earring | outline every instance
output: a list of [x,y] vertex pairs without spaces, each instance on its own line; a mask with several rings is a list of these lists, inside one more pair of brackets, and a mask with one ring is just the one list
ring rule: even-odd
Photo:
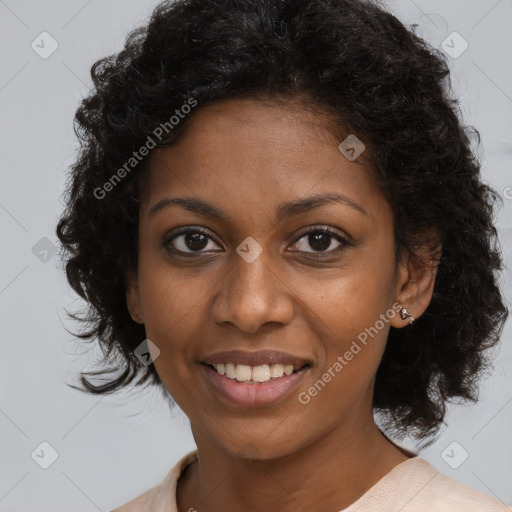
[[414,321],[414,318],[407,308],[402,308],[400,312],[400,317],[401,315],[402,320],[407,320],[405,319],[409,318],[411,319],[409,323],[410,326]]

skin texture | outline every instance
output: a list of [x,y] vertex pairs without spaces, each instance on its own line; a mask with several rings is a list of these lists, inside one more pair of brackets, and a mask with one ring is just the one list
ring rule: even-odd
[[[189,418],[200,459],[189,467],[180,480],[177,492],[180,512],[194,508],[200,512],[239,511],[266,512],[270,507],[286,512],[299,509],[330,512],[347,507],[407,456],[381,434],[373,420],[372,402],[374,380],[390,327],[407,328],[408,321],[395,314],[377,335],[306,405],[299,403],[297,393],[308,389],[346,352],[357,335],[375,323],[397,301],[418,318],[429,305],[436,273],[411,256],[398,265],[395,259],[392,211],[363,163],[349,161],[338,149],[339,142],[323,117],[292,102],[287,106],[246,99],[222,101],[202,108],[194,114],[182,138],[172,147],[154,150],[150,157],[147,185],[140,207],[139,268],[127,274],[127,303],[133,319],[145,324],[147,336],[161,351],[154,363],[164,385]],[[210,387],[199,362],[208,353],[233,349],[278,349],[311,360],[311,366],[297,392],[271,405],[247,408],[230,405]],[[365,214],[344,204],[331,203],[275,223],[275,213],[280,203],[323,193],[339,193],[363,207]],[[161,199],[179,197],[198,198],[224,209],[228,220],[214,220],[172,204],[149,216],[150,209]],[[186,252],[184,256],[174,255],[161,246],[177,227],[201,227],[209,233],[199,253],[186,245],[183,235],[167,245]],[[335,254],[340,242],[333,236],[326,235],[327,256],[318,260],[306,234],[314,226],[328,226],[353,243]],[[249,264],[235,250],[248,235],[258,241],[264,252]]]

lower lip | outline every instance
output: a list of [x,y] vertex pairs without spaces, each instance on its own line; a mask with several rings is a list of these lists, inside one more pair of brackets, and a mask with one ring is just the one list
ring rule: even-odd
[[273,403],[289,395],[300,383],[308,372],[311,367],[307,366],[296,372],[264,383],[258,383],[250,384],[231,379],[219,374],[216,370],[205,364],[201,364],[206,377],[216,391],[217,391],[231,404],[248,407],[265,405]]

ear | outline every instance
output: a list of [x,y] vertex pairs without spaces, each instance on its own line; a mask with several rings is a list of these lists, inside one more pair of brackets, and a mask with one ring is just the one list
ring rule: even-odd
[[398,328],[404,327],[410,324],[412,320],[418,319],[422,315],[429,305],[432,298],[438,266],[441,258],[442,248],[437,236],[434,236],[422,247],[414,254],[408,253],[405,259],[399,263],[397,275],[395,294],[396,300],[400,306],[400,311],[405,307],[412,316],[402,320],[401,314],[396,314],[390,321],[391,326]]
[[132,269],[130,269],[125,272],[125,281],[126,299],[127,305],[130,315],[134,321],[140,324],[144,324],[143,314],[139,288],[137,272]]

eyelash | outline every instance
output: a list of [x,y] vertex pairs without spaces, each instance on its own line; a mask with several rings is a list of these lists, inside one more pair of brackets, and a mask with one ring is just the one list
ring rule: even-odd
[[[336,239],[340,243],[339,247],[333,250],[325,252],[320,252],[298,251],[307,254],[314,259],[319,259],[337,254],[343,251],[346,248],[354,245],[333,229],[325,226],[313,226],[313,227],[299,236],[292,245],[294,245],[303,238],[313,233],[321,233],[329,235]],[[186,252],[169,247],[172,241],[180,236],[191,233],[199,233],[207,237],[215,242],[212,236],[205,230],[201,228],[185,228],[164,239],[162,246],[164,249],[173,254],[184,255],[187,257],[198,254],[202,254],[202,251],[196,251]]]

